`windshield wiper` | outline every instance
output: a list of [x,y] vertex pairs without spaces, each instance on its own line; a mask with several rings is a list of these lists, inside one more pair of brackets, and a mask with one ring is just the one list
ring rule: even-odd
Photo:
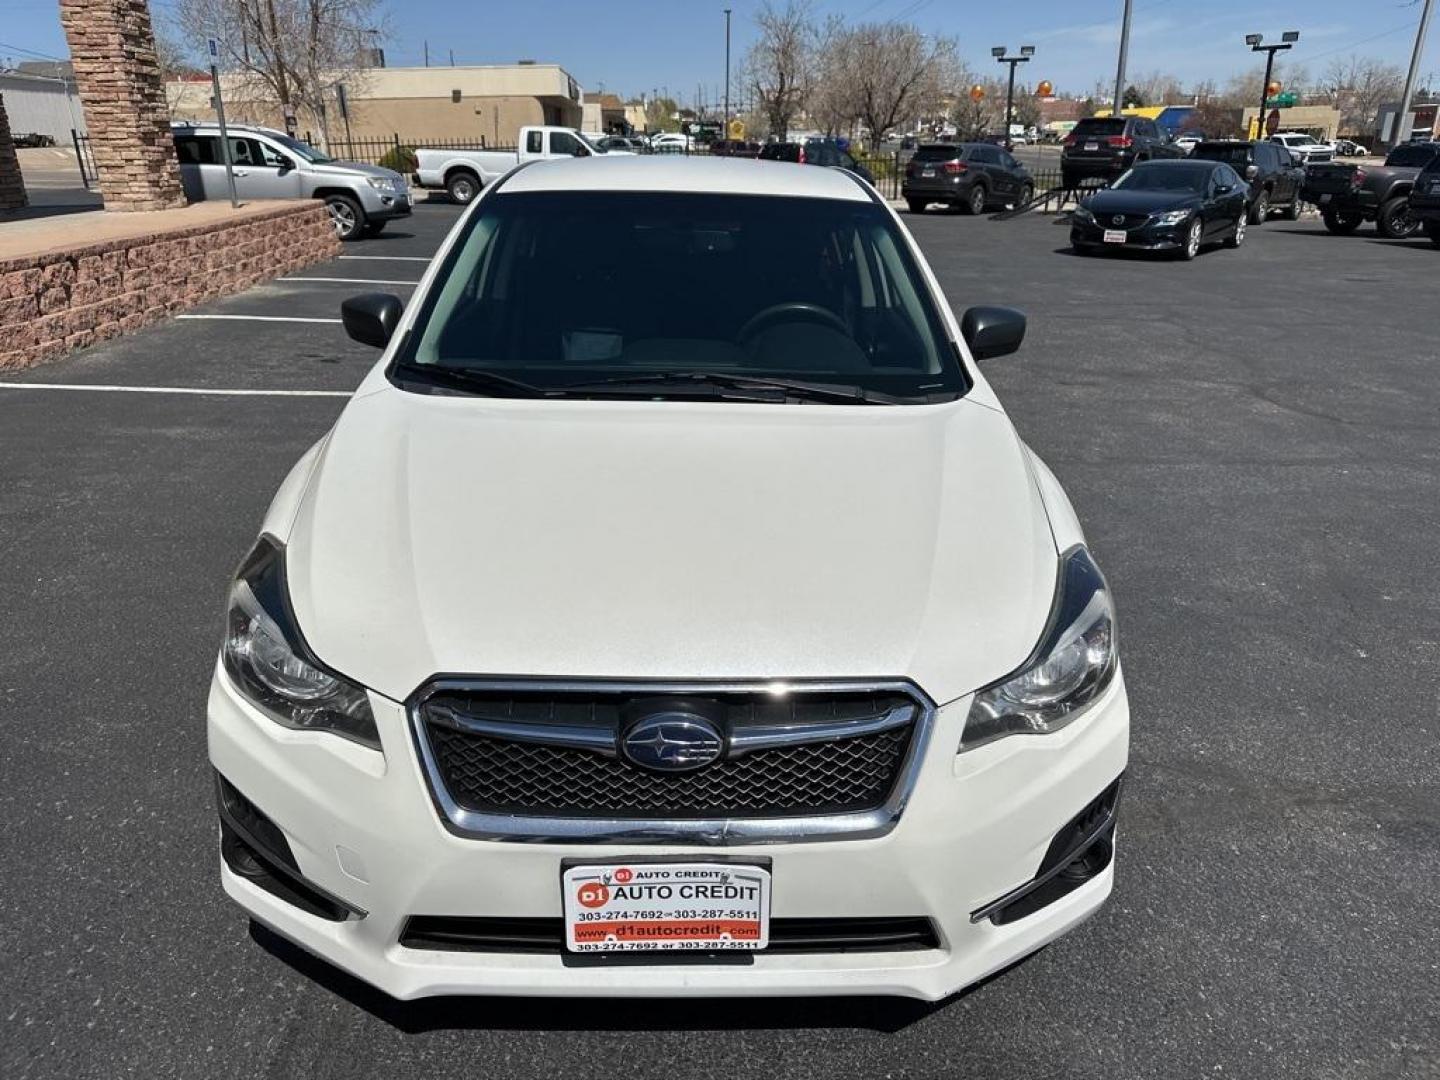
[[395,370],[400,377],[425,382],[430,385],[481,393],[486,396],[528,398],[545,396],[546,390],[538,386],[492,372],[479,369],[449,367],[436,365],[398,364]]
[[782,392],[786,397],[852,403],[894,405],[906,400],[898,396],[866,389],[856,385],[701,371],[640,373],[560,386],[559,390],[579,392],[621,392],[628,387],[670,384],[708,385],[731,390],[773,390]]

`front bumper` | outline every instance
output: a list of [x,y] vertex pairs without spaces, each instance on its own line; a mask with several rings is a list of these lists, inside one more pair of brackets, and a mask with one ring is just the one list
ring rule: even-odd
[[[941,708],[909,803],[894,830],[876,838],[734,846],[515,843],[461,838],[444,829],[426,786],[400,704],[371,694],[384,754],[327,735],[283,729],[249,705],[217,669],[208,701],[210,759],[218,772],[281,829],[302,877],[353,911],[341,921],[320,917],[263,889],[222,862],[223,888],[253,917],[309,951],[401,999],[440,994],[691,996],[891,994],[936,1001],[1008,965],[1065,933],[1096,910],[1112,890],[1112,864],[1067,894],[1012,922],[972,921],[970,914],[1035,878],[1056,835],[1124,771],[1128,750],[1128,707],[1122,676],[1081,718],[1053,736],[1010,738],[955,755],[969,698]],[[755,954],[753,964],[680,963],[569,967],[558,954],[414,950],[399,943],[409,916],[559,917],[561,860],[642,859],[675,855],[771,860],[774,919],[888,917],[931,919],[940,947],[903,951]]]
[[386,221],[411,215],[413,203],[409,191],[403,194],[380,193],[374,200],[375,208],[366,207],[366,217],[372,221]]
[[1168,251],[1181,249],[1185,243],[1185,232],[1191,223],[1189,219],[1177,225],[1145,225],[1127,230],[1125,243],[1105,242],[1106,227],[1073,221],[1070,240],[1074,246],[1137,251]]

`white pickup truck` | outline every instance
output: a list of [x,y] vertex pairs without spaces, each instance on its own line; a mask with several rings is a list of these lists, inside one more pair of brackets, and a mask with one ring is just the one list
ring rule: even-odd
[[587,135],[571,128],[548,126],[521,127],[519,145],[517,150],[456,150],[416,148],[417,163],[414,186],[430,189],[445,189],[456,203],[467,204],[487,185],[521,163],[526,161],[611,154],[622,155],[628,152],[601,148]]

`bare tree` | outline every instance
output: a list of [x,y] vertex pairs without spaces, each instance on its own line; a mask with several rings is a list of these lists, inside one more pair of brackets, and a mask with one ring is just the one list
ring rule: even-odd
[[842,33],[827,62],[837,65],[847,84],[855,115],[865,127],[869,143],[875,147],[901,120],[912,119],[937,108],[942,100],[954,92],[962,72],[954,38],[925,36],[915,26],[885,23],[860,25]]
[[1387,102],[1397,100],[1402,92],[1403,74],[1399,68],[1376,59],[1352,54],[1349,58],[1335,58],[1327,67],[1319,82],[1319,90],[1328,96],[1333,106],[1342,113],[1341,131],[1354,134],[1372,131],[1381,106]]
[[305,111],[322,120],[327,99],[333,100],[335,84],[346,81],[352,88],[360,81],[385,31],[381,0],[176,0],[175,19],[189,40],[198,42],[213,37],[220,41],[222,71],[244,75],[244,96],[254,102],[276,106],[283,115]]
[[771,0],[764,0],[756,17],[757,39],[747,55],[744,68],[759,110],[764,115],[771,137],[784,140],[794,120],[806,107],[812,89],[819,41],[814,19],[811,0],[787,0],[784,8],[777,8]]

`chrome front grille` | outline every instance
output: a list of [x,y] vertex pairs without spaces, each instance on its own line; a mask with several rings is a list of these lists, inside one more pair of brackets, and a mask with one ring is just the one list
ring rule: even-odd
[[[412,728],[436,803],[453,832],[496,839],[733,843],[880,834],[893,826],[908,796],[929,730],[932,705],[908,683],[678,684],[439,680],[419,691],[409,706]],[[689,716],[719,736],[702,764],[665,765],[636,754],[632,736],[656,717]]]

